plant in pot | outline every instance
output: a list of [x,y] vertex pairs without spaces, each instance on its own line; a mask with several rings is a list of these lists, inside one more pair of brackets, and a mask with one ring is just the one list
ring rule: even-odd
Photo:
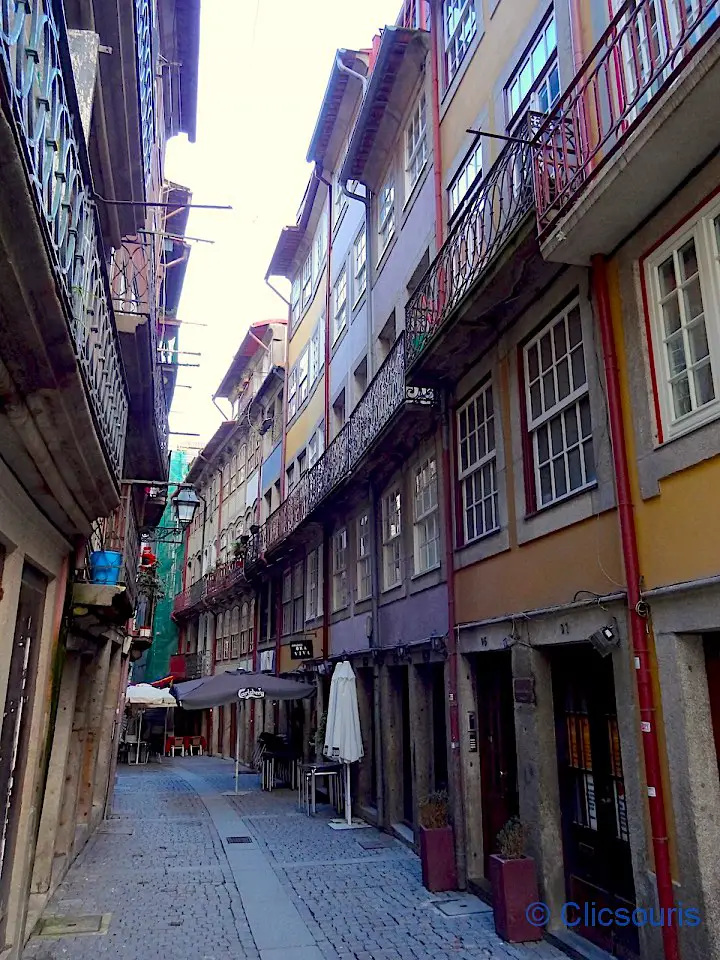
[[525,854],[527,830],[518,817],[512,817],[497,836],[498,853],[490,856],[490,878],[492,890],[495,927],[499,936],[507,942],[518,943],[541,940],[543,936],[542,929],[530,923],[527,916],[527,910],[530,905],[537,902],[539,897],[535,861]]
[[437,892],[457,889],[457,878],[454,836],[453,829],[449,822],[449,803],[447,791],[435,791],[419,802],[419,818],[420,850],[423,884],[428,891]]

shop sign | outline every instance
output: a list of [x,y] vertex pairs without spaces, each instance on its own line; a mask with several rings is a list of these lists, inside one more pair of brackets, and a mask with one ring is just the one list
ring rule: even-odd
[[302,641],[295,641],[290,643],[290,655],[292,660],[309,660],[313,658],[312,638]]

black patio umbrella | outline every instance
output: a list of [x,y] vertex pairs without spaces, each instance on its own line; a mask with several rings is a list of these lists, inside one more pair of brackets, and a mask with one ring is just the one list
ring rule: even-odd
[[176,691],[181,708],[188,710],[199,710],[226,705],[245,699],[293,700],[306,698],[315,693],[316,689],[314,685],[263,673],[254,673],[237,669],[216,674],[204,679],[192,690]]

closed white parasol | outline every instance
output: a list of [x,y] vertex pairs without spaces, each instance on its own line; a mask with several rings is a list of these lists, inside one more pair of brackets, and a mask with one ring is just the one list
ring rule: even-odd
[[336,829],[366,827],[365,822],[352,820],[350,789],[350,765],[360,760],[364,756],[359,716],[355,676],[349,661],[344,661],[337,664],[332,677],[327,716],[324,752],[329,759],[342,762],[345,766],[345,821],[331,821],[331,826]]

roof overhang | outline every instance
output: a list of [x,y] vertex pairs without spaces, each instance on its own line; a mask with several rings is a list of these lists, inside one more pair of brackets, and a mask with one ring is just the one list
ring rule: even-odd
[[385,167],[388,154],[396,145],[402,117],[423,71],[430,44],[430,35],[425,31],[389,26],[383,30],[381,42],[365,96],[350,141],[347,154],[340,173],[340,182],[356,180],[376,190]]
[[169,137],[181,132],[186,133],[190,142],[196,141],[200,24],[200,0],[161,0],[158,8],[161,48],[163,55],[168,62],[163,67],[163,81],[166,104],[166,115],[167,133]]
[[322,168],[326,167],[327,153],[335,131],[337,122],[341,114],[349,83],[355,92],[354,103],[361,95],[361,81],[353,77],[340,68],[340,64],[365,78],[368,70],[367,56],[358,51],[341,49],[337,51],[323,99],[322,104],[311,139],[307,154],[307,161],[315,163]]
[[206,465],[211,462],[221,447],[238,424],[235,420],[221,422],[215,433],[202,450],[193,461],[185,479],[186,483],[194,484],[198,481],[204,470]]
[[240,377],[251,359],[262,346],[262,338],[272,324],[285,324],[287,320],[266,320],[264,321],[257,321],[252,324],[243,339],[235,355],[214,396],[222,398],[229,398]]
[[316,168],[311,176],[306,188],[296,224],[282,229],[280,236],[266,273],[266,279],[271,276],[276,276],[292,278],[293,266],[299,248],[305,236],[321,181],[319,177],[319,172]]

